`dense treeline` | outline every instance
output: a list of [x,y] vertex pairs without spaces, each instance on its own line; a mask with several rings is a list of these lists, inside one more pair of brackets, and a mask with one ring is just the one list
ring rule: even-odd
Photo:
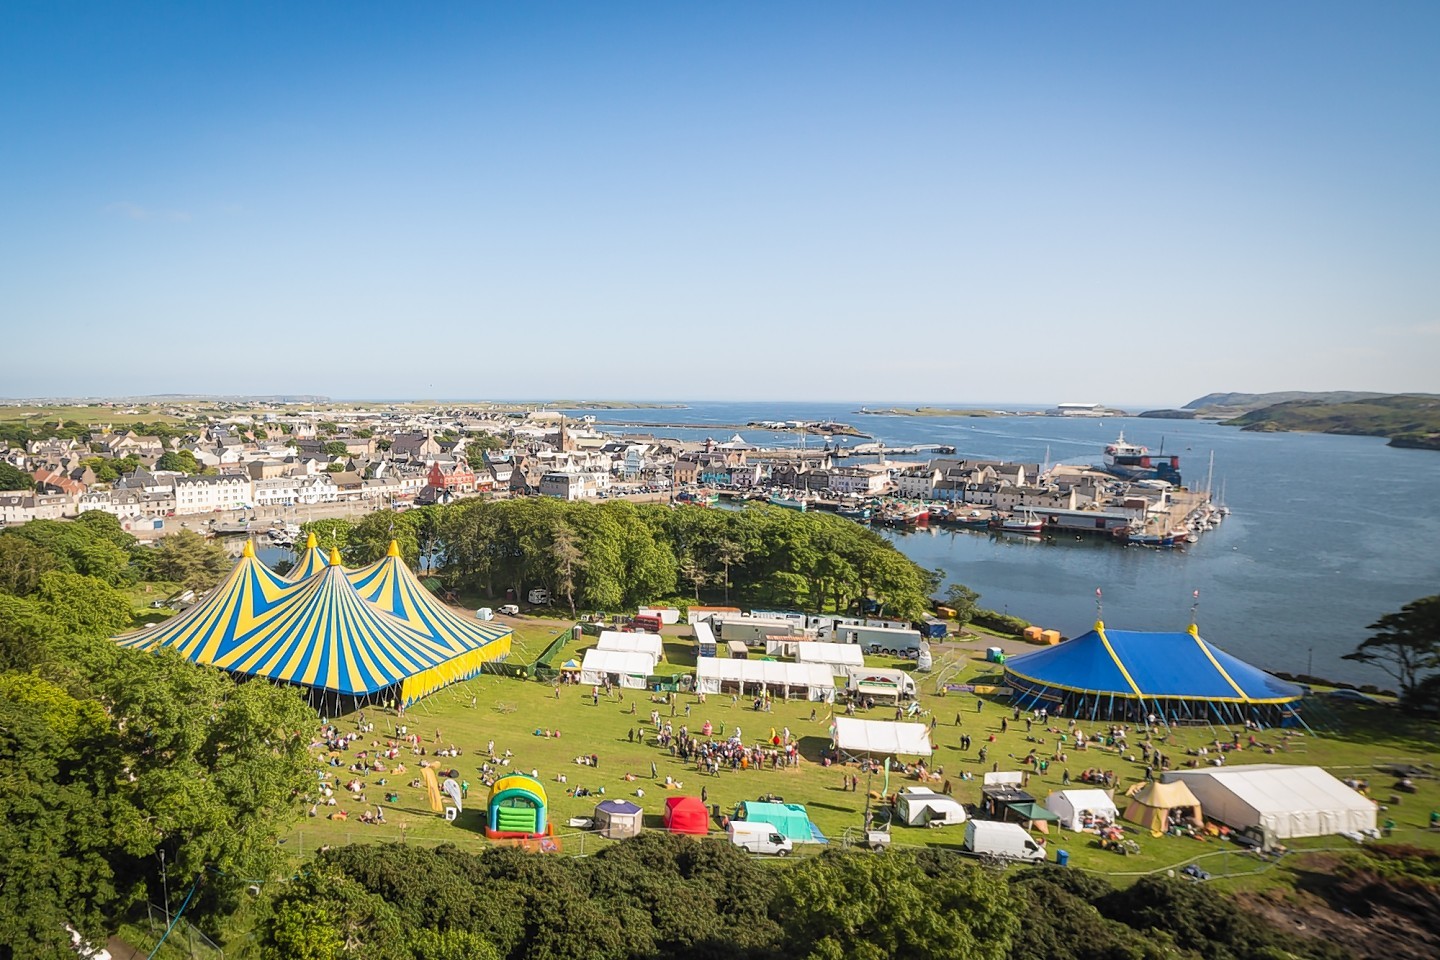
[[357,522],[326,520],[307,525],[325,546],[340,546],[348,563],[365,564],[383,556],[391,538],[397,539],[408,563],[437,569],[456,586],[494,597],[509,587],[522,597],[531,587],[544,587],[569,610],[618,610],[675,597],[813,610],[849,610],[862,597],[879,601],[885,614],[912,619],[925,613],[943,575],[922,569],[872,530],[842,518],[757,506],[738,511],[641,505],[624,501],[566,502],[547,497],[503,501],[473,500],[399,514],[375,513]]
[[67,923],[98,943],[126,911],[163,898],[164,878],[176,895],[198,884],[188,912],[200,921],[230,912],[250,877],[274,877],[282,864],[276,840],[294,815],[296,792],[308,783],[308,732],[314,717],[296,692],[262,683],[238,683],[219,670],[194,666],[175,655],[124,651],[109,638],[132,627],[132,604],[122,588],[163,573],[168,580],[206,585],[228,568],[222,553],[196,536],[169,538],[162,548],[139,548],[111,516],[90,512],[74,523],[39,521],[0,534],[0,957],[73,957]]
[[1092,876],[1055,867],[994,873],[946,852],[893,850],[886,854],[832,852],[786,867],[763,863],[727,844],[651,832],[580,860],[546,857],[500,847],[475,856],[449,846],[432,849],[401,845],[351,846],[324,852],[296,880],[269,892],[258,928],[263,956],[290,960],[494,958],[498,960],[556,960],[581,956],[598,960],[838,958],[929,960],[1101,960],[1105,958],[1332,958],[1344,953],[1327,943],[1290,938],[1206,887],[1172,879],[1146,878],[1121,891]]

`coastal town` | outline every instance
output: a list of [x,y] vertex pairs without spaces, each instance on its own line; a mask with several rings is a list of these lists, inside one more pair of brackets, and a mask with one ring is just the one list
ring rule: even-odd
[[[146,539],[182,527],[213,533],[249,533],[273,521],[345,514],[380,509],[403,509],[473,497],[549,496],[567,501],[624,497],[700,506],[755,500],[799,510],[830,510],[860,522],[899,528],[948,527],[1022,536],[1103,537],[1118,543],[1170,549],[1192,543],[1226,515],[1208,480],[1198,487],[1183,482],[1177,457],[1155,456],[1121,436],[1089,465],[1009,462],[963,456],[952,446],[887,447],[877,440],[846,447],[834,438],[858,433],[843,423],[758,422],[757,429],[824,433],[821,445],[769,447],[747,442],[740,433],[695,442],[598,426],[593,415],[574,417],[552,410],[501,412],[480,408],[386,409],[277,404],[255,409],[215,410],[205,415],[180,405],[167,408],[164,435],[148,432],[140,409],[118,407],[86,429],[57,420],[29,428],[29,436],[0,450],[20,488],[0,490],[0,523],[13,524],[100,511],[117,516],[126,531]],[[1087,415],[1096,405],[1063,404],[1061,415]]]

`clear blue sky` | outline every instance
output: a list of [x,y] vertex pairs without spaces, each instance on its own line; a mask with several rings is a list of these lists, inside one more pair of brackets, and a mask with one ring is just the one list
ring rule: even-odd
[[1440,390],[1440,3],[525,3],[499,4],[7,3],[0,9],[0,396],[301,391],[351,397],[564,397],[1182,403],[1211,390]]

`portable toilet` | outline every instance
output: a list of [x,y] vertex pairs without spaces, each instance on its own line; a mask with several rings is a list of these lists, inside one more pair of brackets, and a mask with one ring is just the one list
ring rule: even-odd
[[489,621],[494,619],[494,614],[492,608],[488,607],[481,607],[477,610],[476,615],[477,619],[484,621]]
[[1005,656],[1001,647],[988,647],[986,654],[986,661],[988,662],[1004,664],[1005,660]]

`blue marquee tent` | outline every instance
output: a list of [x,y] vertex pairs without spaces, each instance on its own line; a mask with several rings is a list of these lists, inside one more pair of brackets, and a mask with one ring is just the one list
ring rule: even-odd
[[1273,726],[1297,718],[1296,703],[1304,697],[1303,688],[1279,679],[1223,651],[1201,638],[1194,624],[1182,632],[1147,632],[1108,630],[1098,621],[1092,631],[1065,643],[1007,660],[1004,670],[1014,703],[1027,710],[1045,706],[1069,716],[1140,721],[1152,713],[1169,721],[1182,720],[1232,722],[1251,720]]

